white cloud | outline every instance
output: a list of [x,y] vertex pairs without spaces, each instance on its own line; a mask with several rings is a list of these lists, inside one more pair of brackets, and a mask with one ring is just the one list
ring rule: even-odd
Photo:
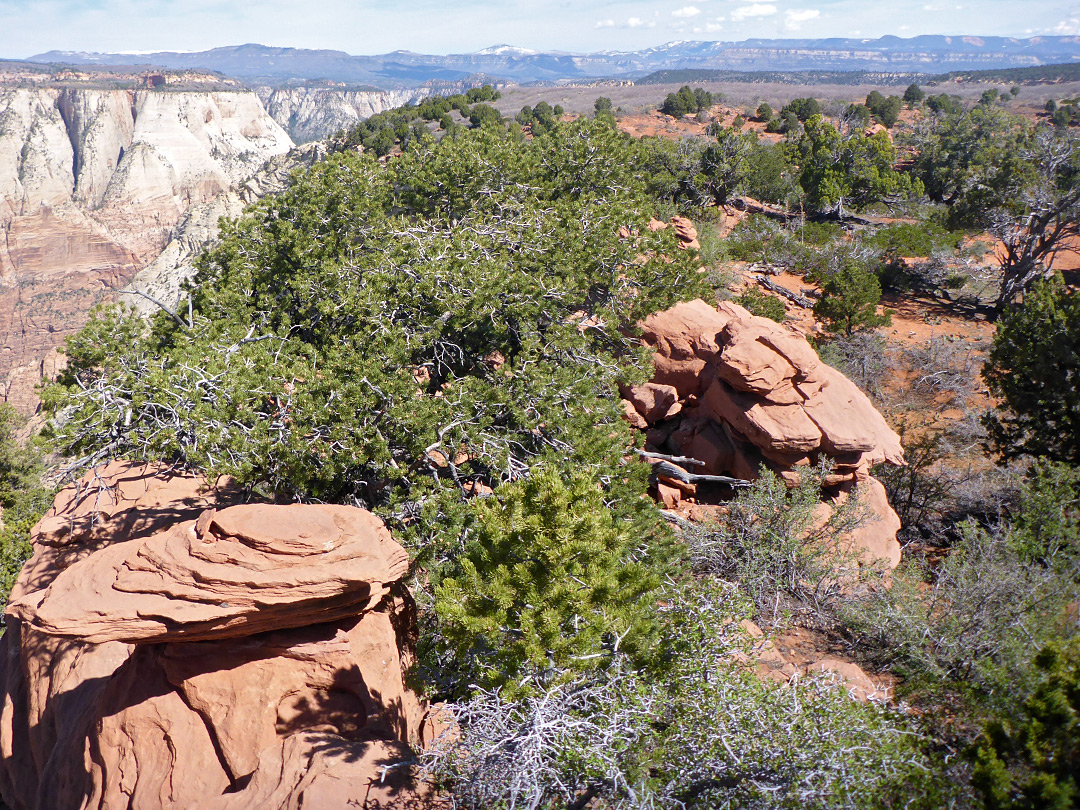
[[701,13],[700,9],[694,6],[686,6],[684,7],[672,12],[672,16],[679,18],[686,18],[693,17]]
[[820,17],[820,11],[816,9],[812,9],[796,10],[790,9],[785,12],[785,26],[789,29],[798,29],[802,23]]
[[638,17],[631,17],[621,23],[611,18],[596,21],[595,28],[600,29],[614,28],[623,29],[656,28],[656,21],[648,20],[644,20]]
[[772,4],[762,3],[751,3],[751,4],[737,7],[732,13],[731,17],[733,21],[741,21],[748,18],[757,17],[765,17],[775,15],[778,10],[776,6]]
[[722,31],[726,28],[723,24],[726,18],[722,17],[718,17],[710,21],[706,21],[704,25],[697,26],[692,29],[692,33],[698,34],[705,33],[717,33]]
[[1053,33],[1060,35],[1080,35],[1080,19],[1076,18],[1069,18],[1058,23],[1053,29]]

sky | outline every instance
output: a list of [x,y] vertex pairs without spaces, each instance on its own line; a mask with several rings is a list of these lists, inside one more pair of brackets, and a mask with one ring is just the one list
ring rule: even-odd
[[466,53],[501,43],[530,49],[575,51],[636,50],[676,40],[739,40],[754,38],[876,37],[889,34],[905,37],[927,34],[1027,36],[1053,34],[1080,35],[1080,0],[743,0],[457,0],[219,0],[0,0],[0,58],[22,58],[50,50],[114,51],[196,50],[254,42],[263,45],[337,49],[353,54],[373,54],[405,49],[423,53]]

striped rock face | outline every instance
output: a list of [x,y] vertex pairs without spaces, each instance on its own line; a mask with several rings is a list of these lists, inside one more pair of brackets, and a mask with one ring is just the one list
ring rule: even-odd
[[430,801],[424,790],[379,781],[384,764],[409,757],[409,744],[423,744],[424,711],[402,678],[411,661],[414,607],[401,581],[409,558],[376,516],[358,508],[334,506],[243,504],[236,488],[152,467],[115,463],[95,471],[61,493],[34,532],[34,554],[21,575],[7,610],[8,629],[0,641],[0,793],[11,808],[288,808],[314,806],[386,806]]

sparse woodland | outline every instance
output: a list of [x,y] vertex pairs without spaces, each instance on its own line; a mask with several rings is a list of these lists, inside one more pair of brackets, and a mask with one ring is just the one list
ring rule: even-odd
[[[921,111],[913,123],[897,124],[900,103],[881,96],[831,117],[812,99],[744,111],[783,139],[713,124],[705,138],[677,141],[621,135],[609,100],[598,100],[596,118],[567,121],[545,104],[503,122],[489,89],[384,115],[338,137],[334,154],[228,225],[178,308],[145,322],[122,308],[103,309],[68,345],[68,370],[44,392],[52,446],[77,468],[109,459],[157,460],[235,480],[262,499],[356,504],[378,513],[413,556],[412,586],[421,609],[416,688],[451,712],[460,732],[419,754],[414,766],[466,807],[785,808],[1066,808],[1080,806],[1080,292],[1051,262],[1070,248],[1080,220],[1080,140],[1066,124],[1015,117],[996,96],[969,108],[911,87],[902,102]],[[905,440],[909,466],[880,474],[903,521],[904,561],[890,580],[836,588],[838,560],[805,539],[826,470],[807,469],[795,488],[767,473],[736,495],[716,523],[666,522],[649,495],[649,468],[634,453],[645,441],[621,416],[617,386],[649,380],[652,364],[636,324],[680,300],[730,298],[777,321],[795,309],[824,324],[814,339],[820,355],[865,389]],[[825,680],[809,677],[779,687],[746,667],[746,619],[779,633],[807,608],[826,618],[829,644],[897,685],[892,703],[858,702]],[[14,418],[0,412],[4,588],[25,557],[26,531],[48,500],[33,453],[14,444]],[[890,338],[888,306],[906,302],[997,330],[981,345],[939,339],[902,344]],[[679,250],[673,229],[650,231],[649,219],[681,213],[698,223],[701,251]],[[762,284],[732,285],[750,267],[764,279],[798,275],[808,287],[783,299]],[[665,101],[678,116],[707,111],[712,99],[686,88]],[[840,511],[818,532],[834,532],[860,517]],[[946,424],[927,416],[950,407],[961,415]],[[724,207],[741,215],[721,238]]]

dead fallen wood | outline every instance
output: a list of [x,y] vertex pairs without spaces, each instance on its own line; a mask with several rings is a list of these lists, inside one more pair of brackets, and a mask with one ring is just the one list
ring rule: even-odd
[[648,459],[654,459],[671,462],[677,464],[688,465],[704,466],[705,462],[690,457],[670,455],[641,450],[636,450],[637,454]]
[[809,309],[813,309],[814,303],[811,299],[787,289],[763,275],[759,274],[753,274],[753,278],[763,287],[784,297],[801,307]]
[[700,474],[691,473],[672,463],[665,461],[661,461],[653,465],[653,474],[659,479],[666,479],[680,482],[684,484],[714,483],[723,484],[736,488],[749,487],[752,482],[727,476]]

